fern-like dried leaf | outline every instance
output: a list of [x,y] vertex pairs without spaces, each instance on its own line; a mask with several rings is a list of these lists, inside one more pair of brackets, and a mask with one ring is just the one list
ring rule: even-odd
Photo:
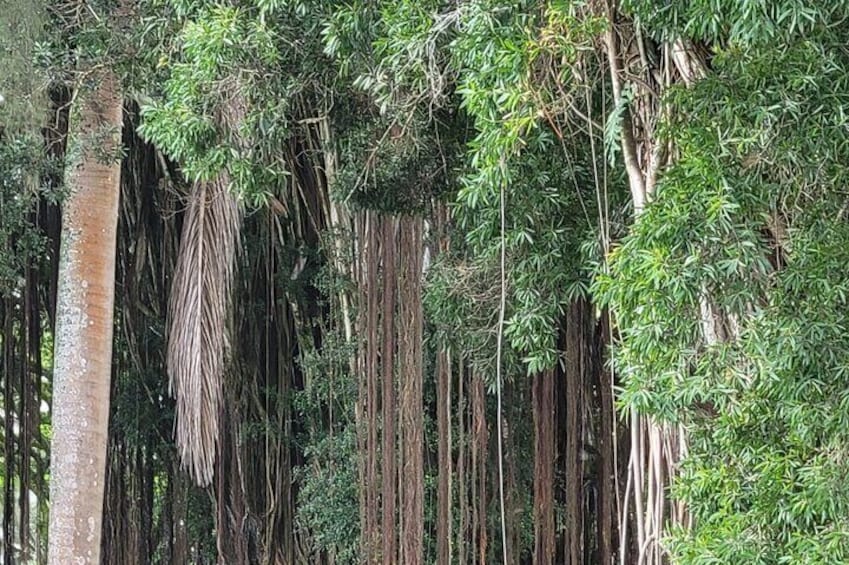
[[212,181],[195,183],[184,222],[174,279],[169,300],[169,332],[167,362],[171,394],[176,398],[176,438],[182,465],[198,485],[206,486],[212,481],[217,444],[223,377],[230,347],[228,325],[235,260],[239,242],[240,216],[236,199],[227,188],[227,176],[222,174]]

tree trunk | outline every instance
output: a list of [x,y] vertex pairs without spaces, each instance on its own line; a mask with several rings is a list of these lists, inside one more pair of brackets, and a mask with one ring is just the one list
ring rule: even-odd
[[378,290],[379,235],[377,231],[380,226],[375,212],[367,211],[361,215],[358,237],[361,247],[359,271],[360,309],[358,320],[358,329],[365,338],[362,343],[359,362],[358,414],[357,418],[360,479],[361,558],[364,563],[376,563],[381,552],[378,544],[382,539],[379,534],[378,515],[378,485],[377,420],[378,414],[377,397],[378,353],[381,346],[378,342],[378,322],[379,294]]
[[382,401],[383,430],[382,445],[382,509],[383,561],[384,565],[393,565],[397,562],[396,501],[396,482],[397,478],[396,459],[396,404],[395,381],[395,323],[394,319],[395,305],[395,292],[397,284],[396,251],[396,219],[386,215],[383,219],[383,327],[382,376],[383,380]]
[[403,522],[401,546],[402,556],[401,563],[408,565],[417,565],[423,562],[424,483],[423,468],[424,445],[423,430],[422,361],[422,343],[423,321],[421,297],[422,257],[422,219],[413,217],[403,217],[400,222],[400,244],[399,263],[404,266],[401,271],[401,291],[399,295],[401,334],[399,342],[399,351],[401,359],[401,393],[400,412],[403,460],[403,487],[402,508]]
[[583,518],[584,498],[582,453],[584,449],[583,440],[583,414],[584,404],[583,397],[586,359],[584,343],[584,330],[586,326],[586,307],[584,301],[577,301],[570,306],[566,323],[566,338],[565,407],[567,426],[566,432],[565,473],[566,491],[565,526],[567,534],[568,548],[564,562],[570,565],[581,565],[583,561]]
[[354,279],[357,284],[357,309],[356,332],[358,339],[358,349],[354,366],[358,388],[355,415],[357,438],[358,487],[360,532],[359,549],[363,562],[368,563],[370,530],[368,522],[367,509],[368,492],[370,488],[367,475],[368,465],[367,451],[368,447],[368,392],[367,379],[368,347],[363,336],[367,331],[368,294],[366,287],[366,266],[370,249],[367,241],[368,233],[368,212],[357,214],[355,221],[355,239],[357,248]]
[[[24,330],[22,334],[25,342],[23,349],[24,367],[21,373],[20,412],[21,423],[20,435],[21,439],[20,454],[21,464],[19,486],[19,506],[21,562],[28,563],[32,559],[31,550],[32,542],[30,492],[41,494],[37,484],[32,485],[31,469],[33,454],[33,445],[37,440],[39,428],[38,393],[42,374],[41,359],[41,331],[38,290],[39,286],[38,271],[35,267],[34,261],[32,257],[27,260],[26,281],[24,295]],[[31,215],[33,225],[37,225],[37,215],[34,211]]]
[[554,432],[554,371],[544,371],[536,374],[533,379],[533,415],[535,432],[534,483],[534,530],[535,534],[534,563],[542,565],[550,565],[554,563],[555,538],[554,494],[553,496],[554,478],[555,441]]
[[614,542],[616,538],[615,503],[617,499],[614,475],[620,471],[615,468],[615,417],[612,376],[604,361],[605,347],[610,330],[609,325],[609,314],[606,310],[602,312],[600,321],[597,325],[596,336],[593,352],[593,370],[597,379],[600,417],[598,443],[598,503],[599,509],[597,522],[599,550],[599,564],[610,565],[614,562]]
[[[451,420],[452,378],[452,361],[450,348],[441,348],[437,354],[437,409],[438,451],[437,534],[437,564],[442,565],[450,565],[453,559],[453,525],[452,506],[453,502],[452,487],[453,466],[452,461],[452,424]],[[434,255],[442,255],[450,250],[450,241],[448,233],[450,214],[448,207],[440,204],[435,207],[437,239]]]
[[488,455],[488,445],[489,437],[486,419],[484,382],[480,374],[474,374],[472,386],[472,409],[473,443],[472,459],[473,475],[476,470],[476,493],[473,491],[473,500],[475,504],[475,512],[473,520],[475,527],[473,535],[476,536],[476,548],[475,562],[485,565],[487,561],[487,518],[486,463]]
[[441,349],[437,355],[437,402],[438,456],[437,531],[437,564],[442,565],[450,565],[451,523],[450,509],[451,503],[450,479],[452,470],[451,459],[450,432],[450,385],[451,379],[449,353]]
[[459,522],[457,530],[457,552],[460,564],[469,562],[467,551],[467,540],[471,535],[468,529],[470,518],[470,512],[466,486],[469,478],[466,473],[467,449],[466,433],[468,420],[464,394],[464,384],[466,377],[465,361],[461,359],[459,364],[457,406],[458,422],[458,440],[457,444],[458,456],[457,469],[459,510]]
[[13,376],[15,371],[14,362],[14,334],[13,319],[14,313],[13,302],[11,298],[7,298],[4,302],[4,345],[3,359],[4,371],[4,390],[3,394],[5,410],[4,417],[3,450],[4,464],[4,477],[8,480],[4,480],[3,527],[4,544],[3,553],[3,565],[12,565],[14,561],[14,482],[15,470],[14,435],[14,414],[12,408],[14,404]]
[[248,540],[245,527],[248,519],[238,443],[240,435],[238,424],[240,420],[235,407],[231,405],[238,401],[234,400],[222,406],[219,433],[219,451],[216,460],[215,473],[216,521],[215,526],[218,561],[219,565],[246,565],[250,562]]
[[378,342],[378,310],[380,302],[378,285],[379,239],[378,229],[382,226],[375,212],[368,212],[369,219],[367,263],[366,267],[367,309],[366,313],[367,337],[367,357],[366,384],[368,417],[367,418],[367,447],[366,456],[367,460],[366,523],[367,563],[377,563],[381,552],[379,547],[380,539],[378,516],[378,365],[378,354],[380,346]]
[[56,329],[53,405],[53,435],[51,445],[51,507],[49,523],[49,563],[57,565],[69,563],[94,564],[99,562],[110,392],[116,243],[120,171],[118,152],[122,119],[122,95],[117,77],[110,70],[102,69],[92,74],[96,84],[91,90],[81,89],[78,93],[78,123],[71,125],[71,134],[82,146],[81,160],[68,166],[66,181],[69,194],[64,204]]

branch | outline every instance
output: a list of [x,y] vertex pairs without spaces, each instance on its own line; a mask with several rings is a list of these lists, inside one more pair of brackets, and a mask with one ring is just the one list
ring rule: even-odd
[[[623,158],[629,180],[629,184],[636,214],[640,213],[645,206],[646,198],[646,186],[637,156],[636,144],[630,112],[630,108],[625,108],[622,118],[621,143]],[[618,44],[615,29],[615,15],[610,1],[606,5],[609,22],[609,26],[605,35],[607,52],[614,99],[615,104],[620,105],[622,97],[622,83],[621,79],[622,71],[618,51]]]

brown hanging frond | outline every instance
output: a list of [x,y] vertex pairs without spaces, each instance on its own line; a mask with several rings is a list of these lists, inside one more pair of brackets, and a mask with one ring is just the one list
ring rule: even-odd
[[227,175],[221,174],[213,181],[195,183],[184,222],[176,269],[169,300],[169,334],[167,360],[171,394],[176,398],[176,438],[182,464],[199,486],[206,486],[211,482],[216,453],[223,378],[229,347],[228,319],[234,266],[239,240],[240,216],[236,199],[228,189]]

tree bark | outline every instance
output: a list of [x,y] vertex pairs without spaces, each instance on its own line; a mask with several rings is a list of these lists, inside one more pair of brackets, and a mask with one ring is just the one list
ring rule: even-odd
[[554,419],[554,371],[544,371],[536,374],[533,379],[533,415],[535,432],[534,485],[534,563],[541,565],[550,565],[554,563],[555,539],[554,504],[553,488],[554,484],[554,460],[555,456]]
[[[453,559],[452,480],[453,475],[452,452],[452,424],[451,420],[452,384],[452,361],[450,348],[446,345],[440,348],[437,354],[437,409],[438,447],[437,530],[437,564],[442,565],[449,565]],[[437,239],[434,256],[448,253],[450,246],[449,232],[450,212],[446,206],[438,204],[435,208]]]
[[71,134],[81,145],[81,159],[67,168],[66,184],[69,194],[64,204],[58,296],[53,399],[53,435],[51,443],[51,509],[49,523],[49,564],[99,564],[110,393],[115,267],[120,171],[118,155],[122,122],[122,95],[117,76],[106,68],[92,73],[96,83],[91,90],[80,89],[77,96],[78,122],[70,127]]
[[568,543],[568,549],[565,562],[569,565],[581,565],[583,561],[583,516],[584,500],[582,455],[583,447],[583,414],[584,404],[583,397],[586,360],[584,340],[586,322],[586,304],[582,301],[577,301],[570,306],[566,323],[566,340],[565,411],[567,419],[565,464],[566,498],[566,528]]
[[414,217],[401,218],[399,262],[402,266],[400,302],[401,345],[401,427],[403,458],[403,491],[402,504],[403,524],[401,545],[402,555],[401,563],[405,565],[417,565],[423,562],[424,483],[423,462],[424,453],[422,377],[422,343],[423,321],[421,297],[422,257],[422,219]]
[[615,506],[616,496],[614,474],[618,472],[614,465],[615,460],[614,424],[615,414],[614,407],[612,374],[604,364],[605,346],[609,332],[609,314],[606,310],[602,312],[595,336],[593,370],[597,377],[599,405],[598,470],[598,516],[597,520],[599,551],[599,561],[601,565],[612,565],[615,556],[614,543],[616,536]]
[[438,448],[437,536],[437,564],[442,565],[448,565],[450,561],[451,528],[450,513],[451,500],[450,479],[452,470],[451,459],[449,408],[451,400],[450,395],[450,360],[448,352],[440,350],[437,357],[437,404]]
[[472,386],[472,430],[472,462],[473,474],[476,470],[476,493],[473,492],[473,501],[475,505],[475,512],[473,521],[475,528],[473,534],[476,538],[476,554],[474,560],[482,565],[487,564],[487,502],[486,485],[487,481],[486,466],[489,436],[486,419],[484,382],[480,374],[474,374]]
[[14,494],[15,458],[14,425],[14,391],[13,376],[15,371],[14,362],[14,334],[13,321],[14,311],[12,298],[8,297],[4,301],[4,310],[3,314],[4,326],[3,360],[4,370],[4,390],[3,394],[5,411],[4,418],[3,451],[4,461],[4,480],[3,527],[4,544],[3,553],[3,559],[4,565],[14,565]]
[[382,365],[382,413],[383,425],[382,448],[382,511],[383,561],[384,565],[393,565],[397,562],[396,501],[396,484],[397,476],[396,453],[396,404],[395,381],[395,326],[394,315],[395,309],[396,271],[396,219],[386,215],[383,219],[383,242],[382,249],[383,271],[383,315],[382,322],[383,336],[381,361]]
[[236,409],[228,403],[221,407],[221,424],[218,429],[219,437],[219,451],[216,460],[215,473],[216,521],[215,526],[218,561],[219,565],[246,565],[250,563],[248,541],[245,526],[248,519],[238,443],[240,432],[238,425],[239,419]]
[[379,248],[381,222],[375,212],[368,212],[368,244],[366,272],[367,306],[366,316],[367,334],[367,381],[366,385],[367,401],[367,442],[366,455],[367,461],[366,476],[366,534],[367,552],[366,557],[368,563],[377,563],[379,559],[381,538],[378,520],[379,511],[378,506],[378,361],[380,346],[378,340],[379,330],[378,309],[380,304],[379,295],[378,265],[380,257]]
[[467,372],[465,368],[465,362],[461,359],[459,363],[457,406],[458,422],[458,440],[457,444],[458,450],[457,475],[458,480],[459,520],[457,535],[457,553],[460,563],[468,563],[467,544],[467,539],[470,535],[468,529],[470,514],[466,485],[468,480],[466,471],[467,451],[466,432],[468,419],[464,395],[464,383]]
[[381,225],[373,211],[365,211],[361,214],[358,240],[361,244],[359,272],[360,308],[358,327],[364,338],[361,343],[358,399],[358,444],[360,472],[361,558],[364,563],[372,564],[378,562],[380,555],[378,544],[383,540],[379,533],[378,514],[378,437],[377,433],[378,419],[377,393],[378,355],[381,345],[378,341],[378,263],[380,258],[378,229]]

